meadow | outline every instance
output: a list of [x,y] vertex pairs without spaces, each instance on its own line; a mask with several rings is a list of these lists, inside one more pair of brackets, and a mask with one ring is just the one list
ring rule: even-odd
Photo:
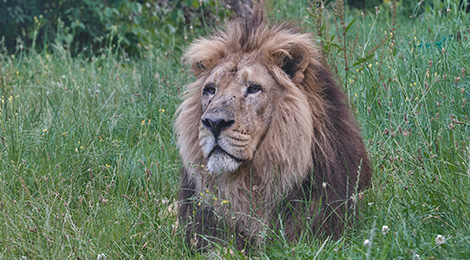
[[[0,65],[0,259],[144,259],[206,259],[208,255],[195,255],[185,247],[181,230],[176,227],[175,202],[179,186],[179,172],[182,167],[173,132],[174,116],[186,84],[194,80],[175,47],[170,45],[167,50],[143,48],[139,58],[123,55],[118,46],[109,46],[95,55],[73,55],[59,42],[42,51],[18,50],[12,54],[2,48]],[[358,217],[340,240],[314,240],[307,238],[296,243],[288,242],[280,235],[256,255],[256,259],[470,259],[470,13],[460,10],[457,1],[434,1],[434,5],[416,5],[411,15],[400,14],[386,2],[374,11],[342,10],[343,6],[318,6],[304,2],[279,1],[270,5],[270,20],[293,20],[307,32],[315,33],[319,48],[324,52],[350,100],[350,105],[361,128],[374,170],[372,187],[355,197]],[[243,259],[243,254],[222,251],[210,258]],[[206,29],[189,38],[206,34]]]

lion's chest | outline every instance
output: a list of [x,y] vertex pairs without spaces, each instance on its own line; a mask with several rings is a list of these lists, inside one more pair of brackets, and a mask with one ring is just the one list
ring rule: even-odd
[[210,207],[218,218],[222,218],[234,226],[241,227],[256,233],[266,224],[270,208],[273,208],[273,198],[267,194],[270,192],[259,182],[259,178],[243,176],[206,174],[200,174],[198,184],[196,188],[198,192],[199,205],[202,207]]

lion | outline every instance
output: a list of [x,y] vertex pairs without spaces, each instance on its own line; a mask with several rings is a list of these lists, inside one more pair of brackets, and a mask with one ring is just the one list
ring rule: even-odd
[[271,235],[281,234],[290,241],[294,241],[306,232],[314,237],[339,238],[348,222],[347,213],[351,211],[348,202],[352,196],[370,185],[372,171],[363,140],[354,118],[347,105],[347,100],[320,51],[316,48],[311,36],[288,23],[266,24],[263,9],[258,7],[250,19],[237,18],[227,22],[224,30],[216,31],[212,36],[200,38],[191,44],[184,55],[197,79],[188,86],[176,115],[175,130],[178,145],[183,164],[179,197],[179,224],[184,227],[187,243],[200,252],[209,249],[216,243],[234,246],[238,250],[248,251],[269,241]]

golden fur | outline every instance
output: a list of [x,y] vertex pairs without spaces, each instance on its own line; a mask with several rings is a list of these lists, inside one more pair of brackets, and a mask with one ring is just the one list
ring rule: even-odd
[[314,45],[310,35],[301,33],[296,29],[286,24],[270,26],[265,24],[262,11],[257,10],[251,20],[234,20],[228,23],[224,31],[219,31],[209,38],[202,38],[194,42],[185,53],[197,80],[190,84],[179,109],[175,125],[180,152],[184,165],[180,195],[180,221],[186,226],[188,242],[201,249],[208,245],[208,241],[228,240],[233,233],[237,248],[242,249],[264,241],[260,236],[270,230],[274,230],[282,225],[288,237],[295,239],[303,228],[298,222],[309,218],[308,227],[313,234],[320,234],[338,236],[345,225],[343,219],[345,203],[352,193],[362,189],[370,183],[371,171],[360,133],[345,103],[345,96],[339,89],[324,59]]

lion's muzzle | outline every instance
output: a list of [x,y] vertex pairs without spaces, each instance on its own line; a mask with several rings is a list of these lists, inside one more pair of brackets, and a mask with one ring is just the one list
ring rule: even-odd
[[201,119],[201,125],[199,139],[200,137],[200,145],[204,153],[204,155],[207,159],[207,167],[209,171],[215,173],[232,172],[238,169],[238,167],[243,161],[243,159],[236,156],[237,152],[233,141],[228,141],[227,133],[232,131],[235,124],[235,119],[232,113],[226,109],[218,107],[214,107],[206,111]]

